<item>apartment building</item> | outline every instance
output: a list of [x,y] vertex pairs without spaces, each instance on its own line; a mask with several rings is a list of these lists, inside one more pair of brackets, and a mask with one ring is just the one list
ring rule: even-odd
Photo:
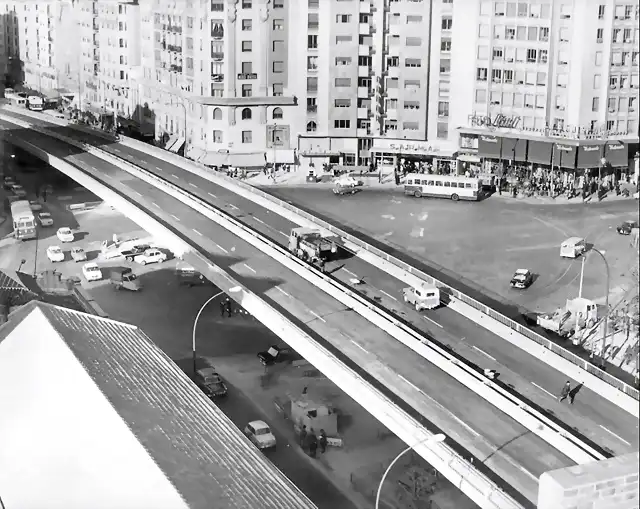
[[87,0],[82,2],[74,2],[75,36],[77,47],[79,91],[77,105],[83,111],[101,112],[101,106],[99,93],[100,51],[99,31],[100,27],[98,1]]
[[20,62],[20,55],[19,51],[20,43],[20,38],[18,18],[15,2],[4,2],[0,4],[0,30],[2,41],[0,48],[0,76],[4,76],[4,86],[12,87],[17,83],[21,83],[23,79]]

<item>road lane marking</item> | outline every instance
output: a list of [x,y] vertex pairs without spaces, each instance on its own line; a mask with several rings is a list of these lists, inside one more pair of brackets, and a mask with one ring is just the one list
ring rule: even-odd
[[557,395],[555,395],[545,389],[539,385],[534,382],[531,382],[531,384],[547,394],[555,399],[557,399]]
[[196,229],[192,229],[192,231],[196,233],[197,235],[202,236],[203,236],[202,233],[201,233],[197,230]]
[[421,389],[407,379],[403,376],[399,374],[397,374],[398,378],[399,378],[405,382],[406,384],[410,386],[417,391],[421,393],[422,393]]
[[254,216],[254,220],[264,225],[265,225],[264,221],[259,218]]
[[349,270],[348,269],[344,269],[345,272],[350,275],[354,277],[358,277],[358,276]]
[[289,235],[283,232],[278,230],[278,234],[279,233],[288,238],[289,236]]
[[232,204],[228,204],[229,206],[230,207],[235,210],[239,210],[240,209],[236,206]]
[[535,216],[532,218],[547,226],[563,234],[565,238],[567,238],[571,236],[564,230],[560,227],[550,222]]
[[281,288],[277,286],[275,288],[283,294],[288,297],[291,297],[291,295],[286,292],[286,291]]
[[120,153],[121,151],[121,150],[117,148],[113,148],[113,151],[116,152]]
[[474,345],[471,345],[473,349],[474,349],[483,355],[492,360],[495,362],[497,362],[497,360],[492,356],[487,353],[481,349]]
[[317,317],[321,321],[326,323],[326,320],[315,312],[310,310],[310,313]]
[[618,435],[610,430],[604,426],[600,425],[601,428],[624,443],[629,446],[631,446],[631,444],[627,441],[622,438]]
[[397,301],[397,298],[391,295],[383,290],[380,290],[381,293],[385,295],[391,299],[395,301]]
[[207,194],[215,199],[217,199],[217,196],[212,193],[208,192]]
[[352,344],[353,344],[358,348],[367,354],[369,354],[371,353],[362,346],[353,340],[350,340]]
[[161,168],[157,166],[155,166],[156,170],[161,171],[162,171],[162,168]]
[[180,178],[174,174],[172,174],[170,175],[176,179]]
[[154,202],[152,202],[152,205],[158,208],[159,208],[161,207]]
[[136,191],[134,191],[134,192],[137,196],[142,197],[142,194]]
[[180,219],[176,216],[172,214],[170,214],[175,220],[180,221]]
[[228,251],[224,248],[218,244],[216,243],[214,243],[217,248],[226,253],[228,253]]
[[256,273],[256,269],[255,271],[253,268],[246,264],[243,264],[245,267],[254,273]]
[[522,472],[528,476],[533,480],[536,482],[539,482],[539,478],[520,465],[517,465],[517,466]]
[[443,328],[443,326],[434,320],[423,315],[422,314],[422,318],[432,323],[440,328]]
[[191,182],[189,182],[189,185],[196,188],[198,187],[195,183]]

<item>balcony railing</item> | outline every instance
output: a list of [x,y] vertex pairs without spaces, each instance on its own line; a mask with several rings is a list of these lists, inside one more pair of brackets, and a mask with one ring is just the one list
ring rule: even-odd
[[175,65],[171,65],[170,67],[170,71],[173,72],[181,73],[182,71],[182,66]]
[[171,52],[175,52],[180,53],[182,52],[182,48],[181,46],[171,45],[167,45],[167,49]]
[[224,53],[222,52],[214,52],[213,54],[212,52],[211,58],[214,60],[223,60],[224,58]]
[[223,82],[224,78],[224,74],[218,73],[212,73],[211,76],[212,81],[217,83],[222,82]]
[[317,105],[307,105],[307,112],[310,113],[316,113],[317,111]]

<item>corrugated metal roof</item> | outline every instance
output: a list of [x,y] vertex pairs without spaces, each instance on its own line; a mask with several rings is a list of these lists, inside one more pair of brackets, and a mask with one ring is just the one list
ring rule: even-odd
[[0,340],[34,309],[40,309],[65,342],[105,396],[192,509],[312,509],[316,506],[285,476],[252,445],[226,415],[208,400],[183,372],[137,327],[71,310],[34,301],[21,308],[0,331]]
[[[10,302],[12,306],[16,306],[21,305],[38,298],[38,294],[30,290],[21,279],[19,273],[14,271],[2,270],[0,273],[0,303]],[[30,276],[22,275],[28,278]]]

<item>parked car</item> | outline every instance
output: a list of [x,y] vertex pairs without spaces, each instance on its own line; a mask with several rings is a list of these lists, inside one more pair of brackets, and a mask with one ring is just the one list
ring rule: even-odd
[[122,289],[127,289],[133,291],[140,291],[142,288],[139,278],[133,272],[130,268],[112,268],[110,272],[110,280],[115,289],[119,290]]
[[332,190],[334,194],[338,195],[353,194],[357,193],[359,190],[358,188],[352,185],[346,185],[342,183],[338,182],[334,185],[334,186]]
[[37,212],[42,210],[42,204],[37,201],[33,200],[31,200],[30,202],[29,200],[30,207],[33,212]]
[[49,246],[46,251],[48,259],[52,262],[63,262],[65,259],[65,255],[61,248],[55,245],[53,246]]
[[244,429],[244,433],[249,439],[252,442],[261,450],[276,447],[276,439],[269,427],[263,420],[256,420],[248,423]]
[[14,176],[5,176],[3,182],[3,188],[6,190],[11,190],[12,186],[17,185],[18,183]]
[[364,181],[355,178],[347,175],[343,175],[334,180],[334,184],[338,185],[355,187],[359,187],[364,185]]
[[213,367],[205,367],[197,370],[195,374],[195,382],[208,397],[212,399],[225,396],[227,395],[227,388],[221,376],[217,373]]
[[87,255],[83,248],[79,247],[73,247],[71,250],[71,255],[72,259],[76,262],[86,261],[87,259]]
[[619,225],[616,229],[619,235],[629,235],[631,234],[633,229],[638,227],[638,221],[630,220],[628,220]]
[[145,265],[153,263],[161,263],[165,261],[167,257],[164,253],[157,249],[147,249],[144,253],[134,256],[134,260],[138,263]]
[[283,362],[289,362],[295,359],[297,355],[291,348],[285,347],[280,347],[273,345],[267,350],[259,353],[257,355],[261,363],[265,366]]
[[27,192],[26,191],[22,186],[18,184],[13,184],[10,188],[14,195],[18,197],[23,198],[27,196]]
[[525,289],[529,287],[533,282],[533,275],[530,270],[526,269],[517,269],[514,274],[510,282],[510,287],[520,289]]
[[43,212],[38,214],[38,220],[40,223],[42,227],[50,227],[54,225],[53,219],[50,213],[46,212]]
[[103,276],[100,268],[95,262],[85,263],[82,268],[82,272],[86,280],[90,282],[95,281],[101,280]]
[[58,229],[56,234],[58,238],[61,242],[66,243],[73,242],[74,240],[74,235],[72,231],[69,227],[62,227]]
[[125,257],[126,261],[134,262],[136,256],[141,254],[152,248],[149,244],[136,244],[131,249],[122,251],[121,254]]

